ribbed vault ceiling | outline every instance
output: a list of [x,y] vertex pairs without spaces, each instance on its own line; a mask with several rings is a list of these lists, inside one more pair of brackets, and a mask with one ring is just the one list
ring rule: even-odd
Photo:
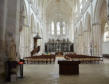
[[73,16],[71,15],[73,15],[73,11],[74,9],[73,8],[75,4],[74,5],[75,1],[76,0],[47,0],[46,9],[46,19],[49,20],[54,20],[59,21],[63,20],[68,22],[69,21],[71,20]]

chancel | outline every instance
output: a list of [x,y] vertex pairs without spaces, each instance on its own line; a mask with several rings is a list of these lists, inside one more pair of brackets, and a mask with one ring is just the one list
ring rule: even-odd
[[57,39],[57,40],[52,39],[54,40],[49,39],[49,40],[45,45],[45,52],[50,53],[63,52],[64,53],[73,52],[73,43],[72,43],[67,39],[66,41],[65,39],[61,40]]
[[0,0],[0,84],[108,84],[109,82],[109,0]]

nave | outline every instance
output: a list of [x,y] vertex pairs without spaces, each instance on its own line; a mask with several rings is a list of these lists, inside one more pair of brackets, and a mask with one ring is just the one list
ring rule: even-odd
[[[4,82],[11,82],[8,84],[32,84],[30,83],[37,84],[87,84],[91,83],[96,84],[108,84],[109,76],[109,68],[108,64],[109,60],[108,61],[109,55],[109,0],[0,0],[0,84],[4,84]],[[66,76],[60,75],[60,67],[57,63],[57,59],[63,60],[63,64],[68,62],[69,68],[62,69],[67,72],[73,72],[73,70],[77,71],[78,75],[79,76],[74,76],[74,74],[71,76]],[[74,60],[78,61],[78,65],[81,67],[76,67],[71,66]],[[24,79],[22,76],[22,70],[21,68],[22,66],[24,62]],[[56,55],[62,54],[66,58],[60,57],[56,57]],[[19,79],[20,76],[23,79]],[[55,56],[56,60],[55,64]],[[62,67],[66,67],[66,65]],[[80,73],[78,73],[79,69]]]
[[104,63],[102,64],[80,64],[80,73],[81,74],[72,76],[68,75],[69,76],[63,75],[59,75],[59,65],[57,64],[57,60],[62,60],[65,58],[61,57],[56,57],[56,61],[55,64],[46,64],[48,65],[44,64],[46,65],[42,64],[27,64],[29,65],[25,64],[24,67],[24,77],[23,79],[19,79],[15,82],[7,83],[8,84],[108,84],[109,82],[108,77],[109,79],[109,59],[107,60],[108,59],[104,59]]

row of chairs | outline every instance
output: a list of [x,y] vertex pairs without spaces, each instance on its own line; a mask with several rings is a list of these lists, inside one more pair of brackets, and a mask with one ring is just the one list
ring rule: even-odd
[[55,62],[55,57],[57,56],[53,55],[39,55],[39,56],[25,57],[24,59],[26,64],[48,64],[49,63],[50,64]]
[[92,56],[82,55],[72,54],[68,54],[64,56],[65,58],[66,59],[71,61],[74,60],[78,60],[82,63],[89,64],[97,64],[95,63],[99,64],[97,63],[103,63],[103,57]]

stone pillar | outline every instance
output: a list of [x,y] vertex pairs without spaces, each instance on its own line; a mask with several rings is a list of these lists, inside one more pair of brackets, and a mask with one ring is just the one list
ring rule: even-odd
[[[53,34],[52,33],[51,23],[48,24],[49,30],[49,35]],[[48,32],[48,31],[47,30],[47,32]]]
[[89,55],[89,44],[90,40],[89,33],[90,32],[86,31],[84,33],[84,45],[83,43],[84,47],[83,45],[84,49],[84,53],[85,55]]
[[85,54],[85,33],[83,31],[82,41],[83,39],[83,54]]
[[63,22],[60,22],[60,33],[62,37],[63,34]]
[[3,81],[4,73],[4,61],[5,63],[7,56],[6,58],[5,47],[5,39],[6,29],[6,25],[7,11],[7,0],[0,0],[0,83],[4,82]]
[[[16,61],[16,56],[18,56],[19,38],[18,39],[19,35],[19,31],[18,33],[19,27],[19,21],[18,17],[19,13],[18,8],[19,10],[18,5],[19,5],[17,1],[19,0],[9,0],[11,1],[7,0],[0,0],[0,47],[1,45],[0,50],[0,81],[1,79],[2,78],[3,78],[5,74],[4,71],[5,73],[4,66],[5,66],[4,63],[5,62],[8,60],[11,61]],[[17,50],[16,48],[17,45]],[[1,76],[2,73],[2,77]]]
[[102,47],[101,49],[102,45],[101,43],[102,43],[101,29],[101,24],[100,23],[96,23],[94,24],[93,25],[93,41],[94,39],[93,44],[93,55],[96,56],[102,56]]
[[86,55],[88,55],[88,51],[89,47],[88,49],[89,42],[89,38],[88,31],[86,31]]
[[66,35],[68,38],[68,28],[69,30],[68,26],[68,22],[66,22]]
[[84,31],[83,34],[83,54],[87,53],[86,52],[86,47],[85,49],[86,43],[86,36]]
[[89,55],[91,55],[90,48],[91,50],[90,42],[91,44],[91,34],[88,30],[87,35],[87,55],[91,56]]
[[78,52],[78,37],[76,35],[74,46],[75,46],[74,49],[77,54]]
[[[7,5],[7,9],[8,13],[7,13],[6,28],[6,48],[7,46],[6,50],[7,56],[9,56],[10,46],[13,39],[15,46],[16,44],[16,50],[15,51],[18,57],[19,51],[19,17],[20,13],[19,15],[20,11],[20,4],[19,0],[11,0],[9,1],[8,1]],[[13,57],[11,58],[15,60],[17,60],[13,58]],[[12,5],[13,3],[13,7]]]
[[30,39],[28,35],[29,35],[29,28],[27,28],[27,58],[29,55],[29,39]]
[[81,35],[79,35],[78,38],[78,54],[81,54]]
[[107,1],[107,13],[108,25],[109,23],[109,0],[105,0]]
[[74,32],[74,52],[77,53],[77,34],[78,33]]
[[80,51],[80,42],[79,44],[80,41],[79,34],[77,34],[77,44],[76,46],[77,52],[78,55]]
[[26,27],[24,25],[24,57],[26,57]]
[[79,32],[78,37],[78,50],[79,54],[83,54],[83,45],[84,47],[83,42],[83,33],[82,32],[83,31]]
[[67,33],[67,38],[71,37],[69,36],[70,34],[71,29],[70,31],[71,28],[69,23],[67,23],[67,31],[66,29]]
[[84,49],[83,40],[83,31],[81,34],[81,54],[84,54],[84,50],[82,49]]
[[57,36],[57,23],[58,22],[54,21],[54,36]]
[[87,31],[85,31],[84,34],[85,35],[84,42],[85,42],[84,45],[85,53],[83,54],[87,55],[87,44],[88,42],[87,37],[88,39],[87,35]]

